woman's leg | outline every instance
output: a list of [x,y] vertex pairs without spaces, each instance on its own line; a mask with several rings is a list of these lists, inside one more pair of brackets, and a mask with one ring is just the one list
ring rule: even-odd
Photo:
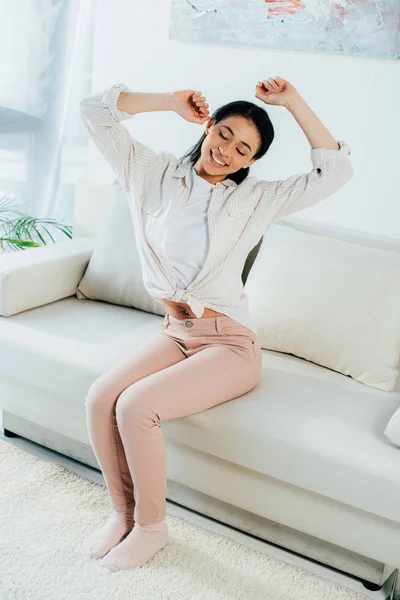
[[[113,570],[126,569],[142,565],[167,543],[167,533],[165,524],[166,508],[166,454],[161,427],[161,421],[180,418],[203,411],[244,394],[255,386],[261,373],[261,350],[254,333],[225,316],[188,321],[177,324],[166,335],[184,348],[188,359],[180,361],[129,386],[121,393],[116,406],[116,417],[130,472],[135,484],[135,526],[131,533],[101,561],[102,565]],[[219,320],[219,332],[215,328],[215,319]],[[184,323],[192,323],[193,331]]]
[[134,511],[135,503],[132,479],[116,422],[115,405],[120,395],[127,387],[144,378],[185,359],[185,356],[172,340],[158,332],[154,336],[123,358],[94,382],[87,393],[85,407],[88,432],[93,450],[103,474],[110,498],[113,511],[105,526],[86,537],[82,546],[83,552],[93,558],[99,558],[105,554],[114,546],[131,530],[134,524]]

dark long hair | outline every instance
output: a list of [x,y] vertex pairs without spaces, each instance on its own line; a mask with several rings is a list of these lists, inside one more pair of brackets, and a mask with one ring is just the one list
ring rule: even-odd
[[[240,116],[246,118],[254,124],[258,131],[261,139],[261,145],[257,152],[253,158],[259,159],[266,154],[274,138],[274,129],[272,123],[266,110],[249,101],[239,100],[224,105],[220,107],[212,114],[211,119],[214,125],[227,118],[234,116]],[[196,144],[183,155],[179,160],[180,163],[184,162],[188,162],[194,165],[200,158],[202,145],[207,136],[205,131]],[[230,174],[227,178],[233,180],[236,184],[240,184],[249,174],[250,167],[247,167]]]

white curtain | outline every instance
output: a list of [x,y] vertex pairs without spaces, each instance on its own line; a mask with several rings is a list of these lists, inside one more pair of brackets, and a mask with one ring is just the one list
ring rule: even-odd
[[88,158],[88,136],[79,116],[79,100],[91,92],[93,48],[95,22],[96,0],[0,0],[0,196],[18,200],[18,207],[31,216],[45,218],[54,218],[66,224],[72,225],[75,181],[86,169]]

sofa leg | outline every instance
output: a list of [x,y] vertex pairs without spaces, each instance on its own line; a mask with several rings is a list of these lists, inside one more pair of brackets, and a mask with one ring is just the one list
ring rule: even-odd
[[4,429],[4,436],[10,438],[19,437],[18,434],[16,434],[13,432],[7,429]]
[[399,590],[398,583],[399,569],[395,569],[395,570],[386,582],[381,586],[365,580],[361,580],[361,582],[366,589],[370,591],[377,591],[384,590],[387,594],[389,591],[389,595],[385,596],[385,600],[400,600]]
[[361,582],[366,589],[370,591],[377,591],[381,590],[382,586],[378,586],[380,585],[364,580],[361,580]]

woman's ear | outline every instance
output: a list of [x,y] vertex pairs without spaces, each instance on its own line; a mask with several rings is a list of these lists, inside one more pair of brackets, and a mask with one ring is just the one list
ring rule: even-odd
[[213,125],[214,124],[212,120],[210,119],[209,119],[206,124],[206,128],[205,130],[206,134],[208,134],[210,129]]

